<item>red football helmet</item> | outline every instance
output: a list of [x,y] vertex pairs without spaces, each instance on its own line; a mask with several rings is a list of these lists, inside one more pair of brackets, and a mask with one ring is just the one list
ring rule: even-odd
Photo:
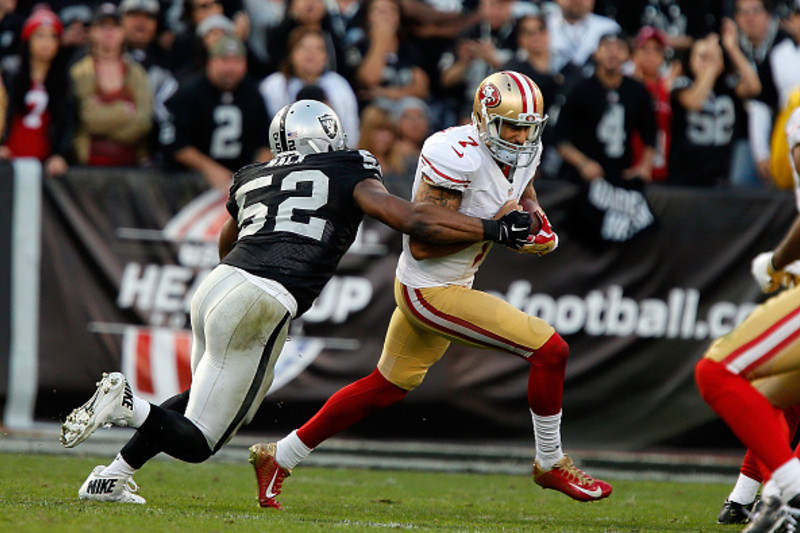
[[[475,93],[472,119],[479,132],[480,139],[487,147],[495,159],[502,163],[518,167],[530,166],[541,147],[541,135],[548,118],[544,111],[544,104],[540,89],[529,77],[515,71],[502,71],[490,75],[481,82]],[[526,141],[521,145],[501,139],[502,126],[505,121],[518,126],[529,126],[530,130]]]

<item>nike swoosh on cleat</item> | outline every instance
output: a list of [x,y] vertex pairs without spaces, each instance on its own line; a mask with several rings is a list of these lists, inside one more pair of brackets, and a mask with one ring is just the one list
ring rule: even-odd
[[270,482],[265,491],[265,497],[269,499],[275,498],[278,494],[279,493],[272,492],[272,488],[276,479],[278,474],[278,470],[276,469],[274,473],[273,477]]
[[602,496],[602,488],[598,487],[592,490],[588,490],[570,482],[570,486],[587,495],[594,498],[598,498]]

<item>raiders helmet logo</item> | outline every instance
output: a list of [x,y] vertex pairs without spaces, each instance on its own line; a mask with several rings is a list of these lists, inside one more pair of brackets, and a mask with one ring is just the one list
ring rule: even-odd
[[487,83],[481,87],[480,92],[480,100],[486,107],[491,108],[496,107],[501,103],[500,93],[498,89],[491,83]]
[[335,118],[328,114],[326,114],[321,116],[317,117],[324,132],[330,139],[334,139],[338,133],[338,124]]

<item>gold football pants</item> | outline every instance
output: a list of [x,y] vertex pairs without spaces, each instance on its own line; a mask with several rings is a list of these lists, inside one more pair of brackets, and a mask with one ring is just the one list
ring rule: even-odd
[[530,316],[501,299],[484,292],[460,286],[435,287],[412,289],[395,280],[395,299],[397,305],[390,322],[378,368],[385,378],[402,389],[412,390],[422,382],[429,368],[440,359],[451,342],[489,349],[499,349],[527,359],[555,333],[554,328],[538,317]]
[[800,403],[800,286],[783,291],[760,305],[734,330],[714,341],[704,356],[721,363],[730,371],[746,378],[774,405],[783,408]]

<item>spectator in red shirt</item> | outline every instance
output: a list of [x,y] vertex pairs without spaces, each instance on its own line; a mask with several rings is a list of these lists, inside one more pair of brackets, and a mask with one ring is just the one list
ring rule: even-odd
[[[671,128],[672,110],[670,100],[670,91],[676,71],[674,68],[665,71],[665,52],[668,45],[668,38],[659,30],[649,25],[641,28],[636,37],[632,56],[634,67],[633,77],[642,82],[650,93],[653,100],[656,122],[656,134],[655,151],[652,162],[652,181],[663,181],[667,178],[668,170],[668,157],[671,140]],[[637,133],[633,140],[633,157],[635,164],[640,160],[644,147],[641,137]]]
[[65,57],[60,52],[59,39],[63,31],[63,26],[58,17],[48,8],[37,8],[24,24],[21,36],[23,44],[20,67],[9,81],[9,106],[6,118],[6,135],[0,148],[0,158],[33,157],[43,162],[45,175],[52,176],[63,174],[68,168],[67,159],[70,149],[72,124],[70,98],[70,85],[67,73]]

